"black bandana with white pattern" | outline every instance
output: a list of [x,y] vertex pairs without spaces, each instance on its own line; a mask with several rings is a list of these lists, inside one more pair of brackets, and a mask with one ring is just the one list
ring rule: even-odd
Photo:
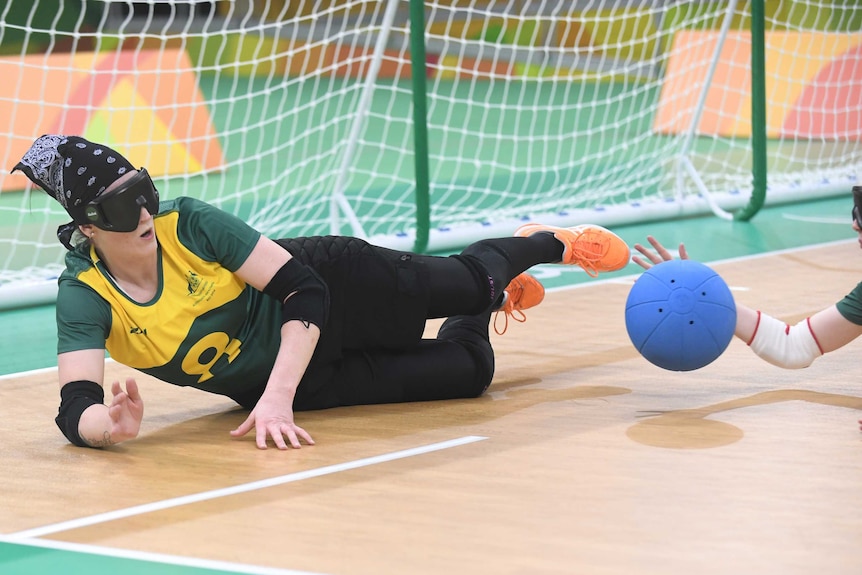
[[75,136],[53,135],[43,135],[37,139],[12,171],[20,170],[33,182],[55,198],[73,218],[73,222],[58,229],[58,237],[68,247],[65,235],[69,235],[76,225],[89,223],[85,215],[86,205],[103,193],[105,189],[127,172],[135,169],[127,159],[110,147]]

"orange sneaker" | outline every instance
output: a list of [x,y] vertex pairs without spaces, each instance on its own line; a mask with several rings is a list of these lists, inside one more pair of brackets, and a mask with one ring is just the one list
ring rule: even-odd
[[[495,332],[499,335],[503,335],[508,327],[509,318],[522,323],[527,320],[522,310],[532,308],[543,301],[545,293],[544,287],[537,279],[525,272],[518,275],[510,282],[504,291],[504,301],[495,314],[494,325]],[[502,329],[498,328],[498,319],[502,312],[504,320]]]
[[518,237],[526,237],[541,232],[553,233],[556,238],[564,244],[563,258],[560,263],[571,265],[579,265],[592,277],[596,277],[599,272],[617,271],[623,268],[629,263],[631,255],[628,245],[618,236],[606,228],[597,225],[587,224],[565,228],[533,223],[520,226],[513,234]]

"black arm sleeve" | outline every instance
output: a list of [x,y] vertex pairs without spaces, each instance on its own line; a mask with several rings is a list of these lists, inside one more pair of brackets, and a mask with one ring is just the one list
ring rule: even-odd
[[329,294],[327,285],[314,269],[304,265],[293,257],[279,269],[262,292],[283,303],[282,314],[283,323],[293,320],[297,320],[316,325],[322,330],[327,320],[329,307]]
[[81,416],[86,409],[92,405],[104,403],[104,390],[99,384],[88,380],[80,380],[67,383],[61,388],[61,402],[58,414],[55,421],[59,428],[69,441],[80,448],[90,446],[79,436],[78,427]]

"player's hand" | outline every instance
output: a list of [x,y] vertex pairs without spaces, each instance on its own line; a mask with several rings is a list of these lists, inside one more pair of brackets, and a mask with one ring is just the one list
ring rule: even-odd
[[112,424],[110,437],[113,443],[117,443],[133,438],[138,435],[143,417],[144,405],[138,387],[134,378],[126,378],[126,387],[124,391],[119,381],[113,381],[111,389],[113,396],[112,402],[108,407],[108,411]]
[[[643,268],[648,269],[654,265],[667,261],[673,260],[674,256],[659,242],[652,236],[647,236],[647,239],[656,252],[652,251],[640,244],[635,244],[633,247],[645,257],[633,256],[632,261]],[[680,259],[689,259],[684,244],[680,243],[679,248],[679,255]]]
[[314,441],[304,429],[295,424],[292,407],[292,397],[280,397],[279,393],[266,390],[257,403],[255,407],[243,423],[234,430],[230,432],[233,437],[240,437],[245,435],[254,427],[256,438],[256,444],[259,449],[267,449],[267,439],[271,437],[276,446],[283,450],[288,449],[288,442],[291,447],[297,449],[301,448],[301,440],[309,445],[313,445]]

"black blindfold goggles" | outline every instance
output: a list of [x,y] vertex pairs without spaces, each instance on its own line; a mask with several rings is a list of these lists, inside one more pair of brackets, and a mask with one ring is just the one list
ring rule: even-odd
[[141,207],[145,207],[150,214],[154,215],[158,212],[159,204],[159,194],[146,169],[141,168],[138,172],[117,189],[96,198],[87,205],[85,211],[88,222],[103,230],[118,232],[128,232],[135,231],[139,225]]
[[854,204],[852,211],[852,215],[853,219],[858,227],[862,230],[862,217],[859,216],[862,215],[862,186],[854,186],[852,189]]

